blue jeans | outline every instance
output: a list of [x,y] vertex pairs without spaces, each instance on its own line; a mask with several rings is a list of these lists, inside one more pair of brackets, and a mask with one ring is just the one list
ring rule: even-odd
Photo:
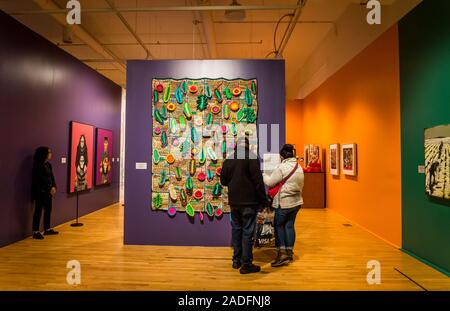
[[295,242],[295,222],[296,216],[302,206],[299,206],[285,209],[283,208],[275,208],[275,231],[276,245],[278,249],[288,249],[292,250]]
[[256,222],[256,207],[233,207],[232,205],[231,210],[232,240],[234,250],[233,257],[233,261],[240,263],[243,265],[248,265],[252,264],[253,258],[252,250],[253,246],[254,233]]

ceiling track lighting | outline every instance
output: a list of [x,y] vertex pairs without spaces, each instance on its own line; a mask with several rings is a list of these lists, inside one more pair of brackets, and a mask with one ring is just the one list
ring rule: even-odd
[[73,43],[72,34],[72,30],[68,27],[64,27],[63,29],[63,33],[62,35],[63,39],[63,43],[67,44],[71,44]]

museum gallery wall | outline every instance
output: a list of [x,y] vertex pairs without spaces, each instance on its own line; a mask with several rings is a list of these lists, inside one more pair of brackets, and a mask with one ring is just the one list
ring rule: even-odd
[[[231,150],[235,143],[235,131],[247,132],[253,141],[253,148],[262,147],[260,125],[268,125],[268,132],[273,126],[278,132],[279,143],[273,147],[277,153],[285,138],[285,109],[284,60],[162,60],[158,61],[129,61],[127,65],[127,79],[125,209],[124,244],[185,245],[224,246],[230,245],[231,230],[227,202],[227,190],[218,183],[223,155]],[[273,148],[268,140],[268,149]]]
[[[402,223],[403,229],[402,246],[405,250],[439,269],[450,277],[450,202],[447,198],[447,182],[449,174],[448,159],[448,126],[450,122],[450,89],[447,84],[450,79],[450,41],[442,38],[450,38],[450,21],[445,14],[440,13],[450,11],[450,2],[445,0],[424,1],[399,22],[400,61],[401,79],[401,110],[402,170]],[[421,39],[421,44],[417,46],[417,38]],[[423,165],[424,171],[418,168]]]
[[[4,13],[0,11],[0,100],[2,107],[1,120],[4,127],[8,129],[8,136],[0,167],[3,173],[0,177],[2,202],[0,213],[0,246],[20,240],[30,235],[33,209],[30,198],[32,158],[35,148],[42,145],[50,147],[53,153],[52,165],[58,188],[54,203],[52,218],[52,224],[57,225],[74,219],[76,215],[76,196],[67,193],[69,180],[70,121],[75,121],[113,130],[115,142],[120,139],[120,112],[121,88],[65,52]],[[114,162],[111,186],[96,190],[85,192],[79,196],[80,215],[83,215],[117,202],[119,197],[118,163]],[[16,70],[23,67],[23,63],[33,65],[33,70]],[[119,145],[115,144],[112,151],[115,156],[119,157]],[[62,158],[66,159],[67,163],[62,163]],[[95,161],[91,158],[92,167]]]
[[[287,102],[287,141],[300,146],[313,144],[322,147],[326,162],[326,199],[327,207],[338,212],[353,222],[362,226],[393,245],[401,248],[401,194],[400,129],[400,87],[398,53],[398,36],[397,27],[393,26],[303,100]],[[330,175],[330,145],[340,145],[337,151],[340,169],[338,175]],[[422,130],[422,152],[423,150],[423,128]]]

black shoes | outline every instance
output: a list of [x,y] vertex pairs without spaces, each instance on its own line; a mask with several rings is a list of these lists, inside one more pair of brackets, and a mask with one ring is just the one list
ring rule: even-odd
[[45,230],[44,235],[56,235],[60,233],[52,229],[48,229],[50,230]]
[[290,262],[292,262],[294,260],[293,257],[293,250],[291,249],[286,249],[286,252]]
[[261,268],[260,266],[252,264],[248,265],[246,265],[242,266],[240,270],[240,274],[247,274],[260,272]]
[[33,239],[42,240],[44,239],[44,236],[39,232],[35,232],[33,235]]
[[278,253],[277,257],[274,262],[271,263],[271,266],[274,267],[279,267],[289,263],[290,259],[286,250],[279,250]]
[[237,261],[233,261],[232,269],[233,267],[233,269],[237,269],[241,268],[241,263]]

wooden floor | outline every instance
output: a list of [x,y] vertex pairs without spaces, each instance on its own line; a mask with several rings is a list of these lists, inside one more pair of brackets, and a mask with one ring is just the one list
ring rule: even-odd
[[[48,237],[41,242],[30,238],[0,249],[0,290],[409,290],[450,290],[450,278],[412,258],[356,226],[342,226],[349,222],[335,212],[328,210],[301,210],[296,226],[297,230],[296,261],[287,267],[271,268],[270,263],[275,251],[268,249],[255,250],[255,261],[263,266],[261,274],[241,275],[231,268],[231,248],[195,247],[123,246],[123,207],[115,205],[81,218],[85,227],[74,228],[66,224],[59,227],[60,235]],[[66,284],[67,262],[74,259],[81,263],[81,285],[75,286]],[[381,285],[367,285],[367,261],[374,259],[381,263]]]

